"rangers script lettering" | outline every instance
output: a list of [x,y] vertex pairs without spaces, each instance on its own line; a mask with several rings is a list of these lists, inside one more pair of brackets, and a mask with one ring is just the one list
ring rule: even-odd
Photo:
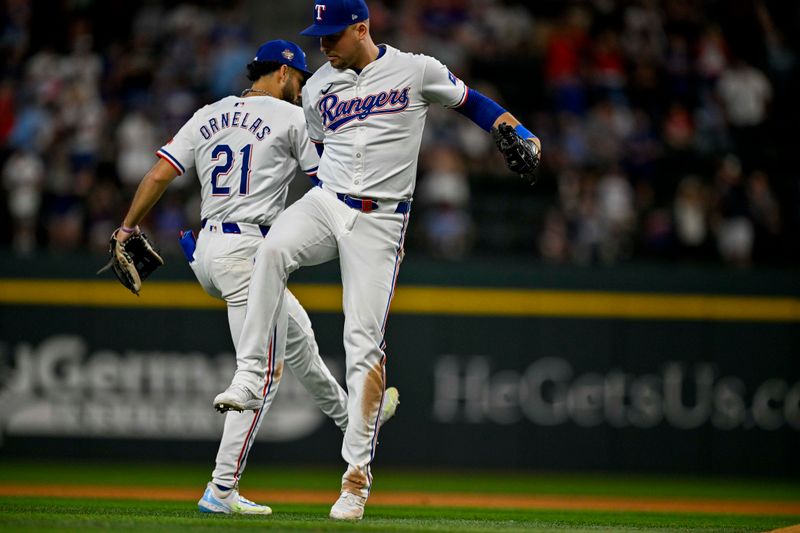
[[363,121],[372,115],[398,113],[406,109],[409,104],[409,96],[410,86],[400,90],[396,89],[369,95],[363,98],[358,97],[347,100],[339,101],[339,97],[335,94],[327,95],[320,99],[318,106],[321,116],[323,125],[330,131],[335,131],[342,126],[356,119]]

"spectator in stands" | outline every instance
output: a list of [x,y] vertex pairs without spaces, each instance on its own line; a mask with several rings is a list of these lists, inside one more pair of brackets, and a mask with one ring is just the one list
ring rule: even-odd
[[764,73],[746,62],[742,57],[737,57],[727,69],[720,76],[717,89],[729,124],[736,152],[747,161],[759,164],[764,147],[764,126],[767,116],[770,101],[772,97],[772,86]]
[[37,220],[41,202],[41,191],[44,181],[45,168],[41,158],[32,150],[23,150],[13,153],[8,159],[2,169],[2,181],[7,194],[8,208],[12,218],[13,228],[13,249],[22,254],[29,254],[34,251],[36,242],[35,235]]
[[468,209],[470,198],[470,192],[465,165],[459,153],[451,147],[441,146],[426,152],[425,165],[426,169],[418,184],[417,200],[422,210],[422,225],[428,250],[432,255],[452,260],[461,259],[471,248],[473,231],[471,218]]
[[739,266],[749,266],[752,257],[754,234],[753,224],[749,217],[749,208],[740,159],[733,155],[728,155],[720,161],[716,177],[715,190],[716,199],[715,214],[715,229],[719,253],[725,262]]
[[685,177],[680,181],[673,206],[673,223],[678,249],[678,253],[682,256],[700,260],[704,255],[705,248],[709,238],[709,216],[708,193],[700,178],[696,176],[690,175]]

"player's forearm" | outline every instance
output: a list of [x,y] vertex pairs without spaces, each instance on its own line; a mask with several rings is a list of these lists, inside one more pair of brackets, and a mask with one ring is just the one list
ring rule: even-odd
[[541,148],[540,142],[536,136],[525,128],[514,116],[498,104],[478,91],[473,89],[468,89],[467,97],[463,105],[455,110],[467,117],[484,130],[489,131],[496,128],[500,124],[505,122],[515,128],[520,136],[535,143],[537,148]]
[[145,177],[138,187],[130,208],[123,221],[123,226],[131,228],[137,226],[162,196],[168,185]]
[[171,182],[177,175],[173,169],[162,160],[160,160],[145,176],[138,187],[128,212],[123,220],[122,227],[133,228],[139,224],[161,197],[168,187]]

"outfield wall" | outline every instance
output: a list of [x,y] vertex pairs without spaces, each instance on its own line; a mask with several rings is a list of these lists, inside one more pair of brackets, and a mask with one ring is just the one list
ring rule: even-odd
[[[382,430],[377,462],[384,465],[480,466],[567,469],[609,469],[792,475],[800,473],[800,286],[796,272],[753,272],[644,266],[607,269],[558,268],[496,261],[463,265],[409,260],[403,267],[387,332],[388,381],[401,389],[400,415]],[[90,276],[102,259],[79,257],[20,260],[0,255],[0,457],[35,456],[212,460],[223,418],[210,408],[211,398],[226,386],[234,365],[223,306],[202,294],[185,265],[173,260],[136,298],[108,279]],[[340,435],[287,372],[273,408],[262,427],[251,462],[339,463]],[[298,272],[293,289],[312,317],[320,346],[336,376],[343,375],[341,296],[335,265]]]

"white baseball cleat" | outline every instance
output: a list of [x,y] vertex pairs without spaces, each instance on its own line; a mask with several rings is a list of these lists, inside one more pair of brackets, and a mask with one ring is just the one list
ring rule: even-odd
[[385,390],[383,404],[379,418],[379,426],[381,426],[387,421],[395,415],[398,405],[400,404],[399,399],[399,390],[395,387],[390,387]]
[[329,515],[331,519],[340,520],[361,520],[363,516],[366,498],[354,494],[346,491],[342,491],[339,498],[332,507]]
[[267,506],[257,504],[245,498],[240,495],[237,488],[233,488],[227,491],[223,491],[216,486],[213,482],[209,482],[202,498],[198,502],[199,511],[203,513],[232,514],[264,515],[265,516],[273,514],[271,508]]
[[241,412],[245,410],[256,410],[262,408],[265,399],[259,395],[254,393],[249,389],[243,385],[236,383],[232,383],[226,390],[215,397],[213,405],[216,410],[222,413],[232,410]]

